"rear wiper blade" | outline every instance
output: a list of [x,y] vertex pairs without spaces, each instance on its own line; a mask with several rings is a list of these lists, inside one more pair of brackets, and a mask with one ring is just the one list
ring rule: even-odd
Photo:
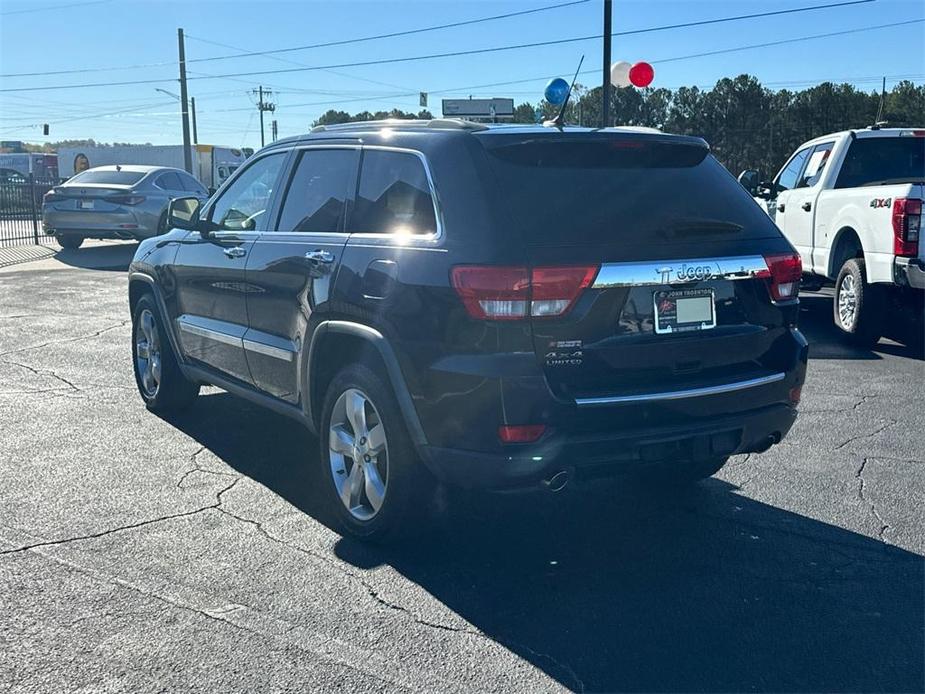
[[684,218],[674,220],[668,224],[668,229],[673,232],[681,231],[702,232],[735,233],[741,232],[744,228],[742,225],[724,220],[703,219],[693,218],[685,219]]

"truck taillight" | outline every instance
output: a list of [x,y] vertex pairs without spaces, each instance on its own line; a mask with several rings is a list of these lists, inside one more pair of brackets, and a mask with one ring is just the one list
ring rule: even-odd
[[918,248],[922,209],[922,200],[910,198],[896,198],[893,203],[892,214],[892,223],[894,235],[894,256],[914,257],[918,256]]
[[471,317],[483,320],[519,320],[529,317],[558,317],[564,315],[571,309],[582,293],[593,281],[599,268],[595,266],[562,266],[529,268],[523,267],[459,266],[452,269],[451,277],[453,286]]
[[786,254],[771,254],[763,256],[768,268],[767,272],[759,272],[757,276],[769,279],[769,291],[773,300],[778,301],[786,301],[794,298],[798,295],[802,271],[802,262],[799,253],[790,253]]

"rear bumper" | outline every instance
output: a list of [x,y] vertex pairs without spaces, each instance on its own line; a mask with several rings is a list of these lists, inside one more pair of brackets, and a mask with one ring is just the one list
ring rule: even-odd
[[911,287],[917,289],[925,289],[925,262],[918,258],[908,258],[898,257],[894,259],[893,274],[895,283],[904,286]]
[[45,234],[51,236],[79,236],[84,238],[107,239],[145,239],[157,234],[157,219],[151,217],[142,210],[92,214],[82,215],[78,213],[47,210],[43,213],[42,226]]
[[491,454],[423,445],[420,451],[428,467],[442,481],[463,487],[494,488],[511,488],[531,486],[563,469],[574,470],[577,475],[587,474],[596,476],[626,474],[650,464],[704,460],[765,450],[768,446],[780,441],[789,431],[797,416],[796,407],[779,404],[696,425],[641,429],[636,431],[593,435],[555,435],[537,444],[517,446],[504,454]]

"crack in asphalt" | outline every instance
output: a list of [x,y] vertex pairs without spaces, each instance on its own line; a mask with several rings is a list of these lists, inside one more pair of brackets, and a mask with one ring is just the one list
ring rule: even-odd
[[302,553],[331,567],[343,575],[359,583],[376,603],[391,610],[400,612],[412,619],[414,623],[424,627],[454,633],[468,635],[493,642],[515,651],[520,650],[528,652],[538,658],[543,658],[568,675],[577,686],[575,691],[582,692],[586,691],[584,683],[570,666],[557,660],[548,654],[538,652],[521,643],[490,635],[474,629],[468,629],[422,619],[406,607],[383,598],[375,587],[360,574],[350,571],[341,564],[324,555],[298,544],[290,542],[269,532],[260,521],[242,516],[218,505],[215,510],[237,521],[251,525],[264,537],[274,543],[289,549]]
[[237,477],[232,473],[205,469],[197,464],[197,457],[207,449],[204,445],[190,455],[190,461],[194,466],[190,469],[185,471],[176,484],[176,488],[183,489],[183,483],[189,476],[197,472],[210,475],[230,477]]
[[28,346],[0,352],[0,356],[4,356],[43,348],[51,345],[68,343],[92,339],[112,330],[123,327],[130,323],[130,320],[123,320],[118,323],[101,329],[93,333],[84,335],[56,340],[51,340],[41,344]]
[[[23,364],[19,362],[8,360],[2,360],[0,363],[19,367],[25,369],[38,376],[49,376],[57,380],[74,391],[82,393],[82,389],[69,380],[61,376],[52,370],[40,369]],[[47,392],[60,389],[46,389],[35,391],[6,391],[9,392],[36,393]]]
[[870,458],[864,457],[856,472],[855,476],[858,481],[858,499],[862,501],[868,505],[870,512],[880,525],[878,533],[878,539],[882,542],[886,542],[884,535],[890,526],[880,514],[875,504],[867,496],[865,492],[866,484],[863,474]]
[[852,437],[837,445],[833,450],[840,450],[849,444],[860,439],[870,438],[899,423],[897,422],[899,421],[891,419],[885,424],[872,432]]
[[49,540],[33,543],[10,549],[0,550],[0,556],[18,553],[44,547],[55,546],[98,538],[178,518],[193,516],[210,510],[219,508],[222,502],[222,496],[229,491],[241,480],[241,476],[237,476],[233,481],[218,492],[214,503],[189,511],[161,516],[107,529],[93,533],[54,540]]

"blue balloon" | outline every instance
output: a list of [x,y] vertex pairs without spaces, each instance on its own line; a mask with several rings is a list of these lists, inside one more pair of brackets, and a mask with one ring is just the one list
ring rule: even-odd
[[545,89],[544,94],[546,101],[554,105],[561,105],[565,100],[569,90],[569,85],[563,78],[553,78],[547,85]]

